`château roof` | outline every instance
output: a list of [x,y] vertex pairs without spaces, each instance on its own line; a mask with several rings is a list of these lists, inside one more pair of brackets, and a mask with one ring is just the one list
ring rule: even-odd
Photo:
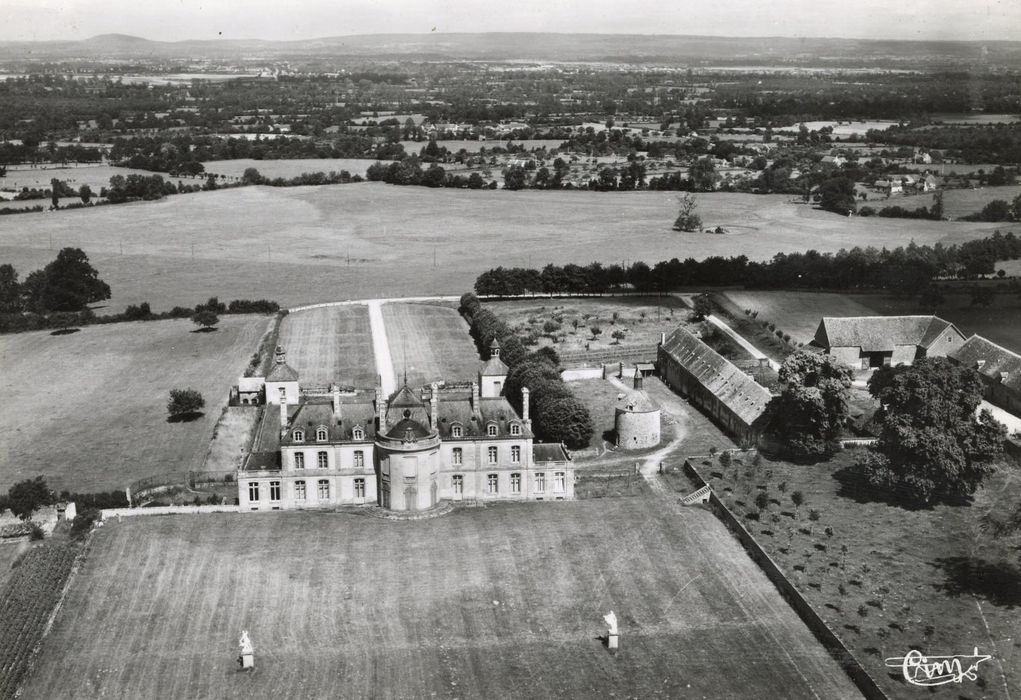
[[937,316],[910,316],[823,317],[812,342],[822,348],[845,347],[860,347],[863,352],[892,352],[895,346],[913,345],[927,348],[944,332],[949,329],[963,337],[953,324]]
[[[339,421],[334,414],[332,403],[319,401],[302,403],[294,407],[289,420],[289,430],[283,441],[288,444],[293,444],[293,430],[303,430],[305,434],[303,443],[315,444],[315,430],[321,426],[328,428],[328,442],[341,442],[354,440],[353,431],[356,426],[362,429],[364,441],[371,441],[375,434],[375,416],[374,405],[371,400],[359,397],[358,400],[341,401]],[[277,411],[267,410],[265,415],[279,428],[279,419]]]
[[772,398],[771,393],[714,350],[683,328],[678,328],[668,335],[661,349],[688,371],[694,378],[745,423],[750,425],[763,416]]

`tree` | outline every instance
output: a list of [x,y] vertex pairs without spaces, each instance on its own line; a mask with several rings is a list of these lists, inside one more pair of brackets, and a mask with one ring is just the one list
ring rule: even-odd
[[822,209],[843,215],[847,215],[855,210],[854,184],[851,179],[844,177],[837,177],[825,181],[819,187],[819,204]]
[[55,312],[50,315],[48,320],[51,326],[59,328],[63,333],[67,333],[70,328],[78,322],[78,315],[72,312]]
[[88,184],[84,184],[79,187],[78,195],[81,200],[83,204],[89,204],[94,194],[89,185]]
[[991,201],[985,205],[978,215],[978,220],[988,222],[998,222],[1009,221],[1011,217],[1011,207],[1006,201],[997,199]]
[[87,304],[109,299],[111,294],[109,286],[98,277],[98,273],[89,263],[88,256],[79,248],[64,248],[58,254],[57,258],[40,271],[33,272],[25,282],[25,290],[29,297],[30,305],[39,310],[50,311],[79,311],[85,309]]
[[969,368],[956,366],[944,357],[921,358],[912,365],[878,369],[869,382],[870,393],[881,403],[875,419],[880,427],[880,440],[855,464],[855,470],[874,486],[885,490],[898,499],[923,504],[957,500],[971,495],[992,470],[991,462],[1002,453],[1005,428],[983,409],[976,419],[976,411],[982,399],[982,383],[978,373]]
[[197,416],[205,404],[204,399],[198,391],[188,388],[184,389],[174,389],[170,391],[170,399],[167,405],[168,414],[172,420],[180,420],[192,417]]
[[518,165],[511,165],[504,173],[504,189],[511,190],[519,190],[525,188],[527,181],[527,177],[523,168]]
[[480,189],[484,186],[485,182],[481,175],[477,172],[473,172],[468,176],[467,184],[469,189]]
[[12,513],[23,520],[28,520],[34,511],[42,506],[56,504],[56,494],[50,490],[43,476],[38,476],[33,479],[27,479],[13,485],[8,491],[7,504]]
[[794,457],[812,457],[825,455],[834,452],[839,435],[848,415],[852,372],[833,357],[798,351],[787,357],[780,369],[778,377],[784,388],[777,400],[770,427]]
[[615,343],[619,345],[622,340],[626,337],[626,333],[620,329],[616,329],[611,333],[611,337],[614,337]]
[[194,313],[191,318],[192,322],[200,326],[202,330],[211,330],[219,321],[217,314],[213,311],[206,309]]
[[551,442],[562,442],[570,449],[581,449],[587,447],[594,432],[592,420],[587,408],[571,394],[565,385],[562,389],[568,393],[564,396],[557,396],[546,402],[537,402],[537,416],[536,425],[537,431],[544,440]]
[[[436,188],[443,187],[446,175],[445,169],[434,162],[423,174],[420,183],[423,186]],[[431,141],[430,143],[436,143]]]
[[689,193],[684,193],[678,197],[679,211],[678,215],[673,225],[673,229],[679,231],[690,232],[699,231],[703,223],[697,212],[697,202],[694,196]]
[[704,292],[694,297],[693,302],[693,307],[695,319],[700,321],[712,314],[713,308],[712,301],[708,293]]
[[257,169],[253,167],[250,167],[245,169],[241,178],[243,183],[247,185],[256,185],[265,183],[265,179]]
[[689,168],[688,174],[692,189],[701,192],[714,191],[717,178],[717,172],[712,159],[708,157],[704,157],[694,161]]
[[590,331],[592,335],[593,340],[597,339],[600,334],[602,333],[602,329],[598,326],[591,326]]
[[791,497],[792,504],[794,505],[796,513],[800,507],[804,504],[805,500],[804,494],[801,491],[797,490],[792,492]]
[[16,270],[11,264],[0,265],[0,313],[19,313],[22,309],[22,304],[21,297],[22,291],[21,286],[18,281],[18,275]]

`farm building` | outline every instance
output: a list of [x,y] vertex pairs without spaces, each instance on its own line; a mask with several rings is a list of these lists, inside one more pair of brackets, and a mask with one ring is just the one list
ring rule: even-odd
[[981,375],[985,388],[984,396],[991,403],[1015,415],[1021,415],[1021,356],[1002,347],[978,335],[973,335],[964,344],[948,353],[948,358],[956,364],[974,369]]
[[237,474],[239,502],[243,510],[278,510],[333,507],[345,504],[373,504],[395,511],[425,511],[444,501],[479,500],[570,500],[574,493],[574,467],[570,455],[560,444],[533,444],[527,389],[523,390],[521,416],[500,393],[507,372],[496,347],[494,355],[478,372],[478,381],[441,387],[437,382],[425,389],[414,389],[406,384],[386,398],[378,387],[374,395],[355,392],[343,394],[336,384],[326,394],[302,390],[298,403],[291,403],[291,393],[266,393],[267,405],[251,454]]
[[919,358],[930,356],[945,356],[952,350],[961,346],[965,339],[962,333],[951,323],[935,316],[868,316],[864,317],[825,317],[821,320],[812,343],[850,367],[864,369],[902,364],[909,365]]
[[669,334],[658,350],[658,367],[663,381],[705,412],[741,442],[755,444],[765,428],[767,408],[772,398],[771,393],[734,365],[685,329],[679,328]]
[[618,396],[615,412],[615,432],[617,444],[620,448],[636,450],[653,447],[659,444],[661,437],[661,410],[654,400],[650,398],[643,388],[643,374],[641,368],[636,367],[633,382],[633,391],[623,393]]

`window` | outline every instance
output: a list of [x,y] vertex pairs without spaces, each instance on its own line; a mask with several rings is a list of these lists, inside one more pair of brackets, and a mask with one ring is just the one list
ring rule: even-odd
[[354,492],[355,498],[365,498],[365,478],[354,478]]
[[281,490],[279,481],[272,481],[269,483],[270,501],[280,501],[280,492]]
[[354,452],[354,467],[359,468],[364,467],[364,453],[361,449]]
[[488,449],[488,462],[491,464],[496,464],[498,461],[498,448],[495,446],[489,446]]
[[304,453],[300,452],[296,452],[293,457],[294,461],[294,469],[305,469],[305,457]]
[[554,491],[562,494],[565,490],[566,479],[565,476],[565,472],[555,472],[554,481]]
[[546,487],[546,474],[541,472],[535,474],[535,488],[536,492],[544,492]]
[[294,483],[295,500],[300,501],[306,500],[306,484],[304,480],[299,480]]
[[279,403],[283,404],[286,403],[287,393],[285,387],[279,387],[278,394],[279,392]]
[[317,455],[317,466],[321,469],[325,469],[329,467],[328,458],[328,453],[325,451],[319,451]]
[[511,447],[511,463],[520,463],[521,459],[521,447],[516,445]]
[[250,482],[248,488],[250,501],[256,501],[260,500],[259,486],[259,482]]
[[498,475],[494,473],[495,474],[487,474],[487,493],[494,494],[498,493]]
[[324,426],[320,426],[316,431],[316,440],[319,442],[324,442],[328,440],[328,431]]
[[463,494],[464,486],[463,475],[459,474],[452,475],[452,486],[454,494],[459,495]]
[[317,486],[317,491],[319,500],[328,500],[330,497],[330,485],[329,481],[324,479],[325,480],[319,480]]
[[462,448],[452,448],[452,465],[461,465],[463,462],[463,452]]
[[458,425],[454,425],[451,429],[451,434],[453,438],[459,438],[463,437],[463,430],[462,426]]
[[521,492],[521,475],[518,473],[511,473],[511,492],[516,494]]
[[352,432],[352,438],[355,440],[360,440],[364,439],[364,433],[363,429],[359,426],[354,428]]
[[304,430],[295,430],[293,433],[293,440],[296,442],[304,442]]
[[487,435],[491,437],[495,437],[498,433],[497,426],[494,424],[489,424],[487,427]]
[[513,436],[521,436],[521,425],[516,423],[511,425],[510,430],[510,434]]

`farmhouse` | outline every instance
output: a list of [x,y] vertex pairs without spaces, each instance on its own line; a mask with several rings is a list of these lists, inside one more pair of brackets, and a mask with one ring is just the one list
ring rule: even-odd
[[985,389],[984,395],[989,402],[1015,415],[1021,415],[1021,356],[1002,347],[978,335],[973,335],[964,344],[948,353],[948,358],[956,364],[976,370],[982,378]]
[[953,324],[935,316],[869,316],[865,317],[823,317],[811,343],[850,367],[863,369],[904,364],[909,365],[918,359],[929,356],[945,356],[952,350],[961,346],[965,337]]
[[[287,365],[279,354],[276,367],[266,379],[266,408],[251,454],[237,474],[241,510],[277,510],[332,507],[345,504],[375,504],[394,511],[425,511],[444,501],[479,500],[569,500],[574,495],[574,467],[570,456],[560,444],[534,444],[527,388],[522,391],[522,414],[518,414],[501,392],[507,369],[499,358],[499,347],[492,348],[493,357],[480,368],[477,382],[415,389],[405,384],[386,398],[378,386],[374,395],[343,391],[335,384],[326,392],[303,390],[293,393],[289,390],[291,378],[297,383],[297,372],[280,369]],[[284,391],[270,391],[270,377],[277,377],[274,387]]]
[[754,444],[761,435],[766,423],[766,411],[772,397],[770,392],[684,328],[676,328],[660,345],[658,351],[658,368],[665,384],[680,393],[714,419],[741,442]]

